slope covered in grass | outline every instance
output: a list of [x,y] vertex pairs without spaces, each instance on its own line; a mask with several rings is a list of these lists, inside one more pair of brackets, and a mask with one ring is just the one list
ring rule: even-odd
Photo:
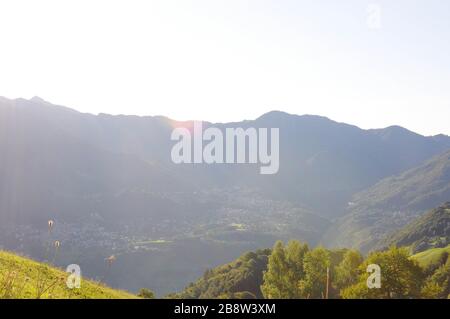
[[46,264],[37,262],[27,258],[19,256],[9,252],[0,251],[0,299],[9,298],[20,299],[25,298],[34,299],[41,298],[68,299],[66,298],[83,299],[121,299],[138,298],[134,295],[124,291],[117,290],[107,287],[100,283],[95,282],[82,278],[81,283],[81,288],[77,289],[71,289],[67,288],[66,282],[70,274]]
[[450,254],[450,245],[444,248],[433,248],[416,254],[411,257],[411,258],[416,260],[420,265],[423,269],[431,265],[436,264],[441,260],[443,255],[448,254]]

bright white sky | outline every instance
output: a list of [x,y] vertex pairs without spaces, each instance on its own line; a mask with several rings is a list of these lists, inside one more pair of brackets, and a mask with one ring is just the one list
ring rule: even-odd
[[[229,121],[255,118],[265,112],[276,109],[298,114],[318,114],[365,128],[383,127],[396,124],[424,134],[450,133],[450,1],[400,0],[313,0],[253,0],[159,0],[72,0],[0,0],[0,95],[10,98],[39,96],[53,103],[64,105],[84,112],[121,114],[164,115],[177,119],[200,119],[214,121]],[[377,4],[381,10],[379,29],[375,9],[370,9],[369,4]]]

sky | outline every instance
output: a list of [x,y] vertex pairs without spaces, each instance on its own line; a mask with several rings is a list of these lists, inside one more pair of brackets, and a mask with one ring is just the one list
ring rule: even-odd
[[314,114],[366,128],[378,128],[393,125],[400,125],[425,135],[444,133],[450,135],[450,1],[380,0],[376,1],[356,0],[222,0],[72,0],[0,0],[0,96],[13,98],[38,96],[50,102],[90,113],[165,115],[178,120],[192,119],[224,122],[255,118],[270,110],[280,110],[296,114]]

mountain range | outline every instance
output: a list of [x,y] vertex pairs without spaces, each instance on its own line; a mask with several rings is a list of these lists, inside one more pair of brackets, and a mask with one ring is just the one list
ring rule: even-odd
[[[67,249],[61,256],[61,265],[77,257],[86,264],[87,272],[93,279],[102,272],[94,263],[113,253],[123,257],[123,264],[108,284],[136,291],[143,284],[160,292],[177,291],[196,278],[206,269],[225,263],[246,251],[272,246],[274,240],[295,238],[317,245],[356,247],[368,252],[391,232],[402,227],[424,212],[449,200],[450,136],[423,136],[398,126],[368,130],[315,115],[296,115],[275,111],[264,114],[257,119],[231,123],[204,123],[204,127],[280,128],[280,169],[276,175],[259,175],[259,165],[214,164],[210,165],[174,164],[170,156],[174,142],[170,138],[173,128],[193,126],[191,121],[180,122],[163,116],[135,116],[82,113],[35,97],[29,100],[0,98],[0,246],[25,252],[37,258],[41,256],[40,243],[44,240],[47,219],[55,220],[60,226],[58,235]],[[196,251],[189,266],[186,259],[178,260],[195,245],[205,249]],[[144,273],[153,268],[152,276],[129,279],[129,273]],[[208,253],[208,249],[217,251],[219,246],[223,254]],[[136,258],[142,261],[139,265],[130,263]],[[134,268],[125,272],[125,266]]]
[[[170,151],[173,144],[170,137],[173,128],[182,125],[190,125],[159,116],[150,117],[98,115],[84,114],[64,107],[56,106],[36,97],[30,100],[20,99],[14,100],[0,99],[0,114],[1,132],[0,137],[2,190],[2,216],[7,211],[17,218],[23,214],[30,218],[37,215],[36,210],[67,212],[67,217],[73,216],[74,201],[95,195],[106,196],[138,189],[153,192],[177,191],[240,186],[256,188],[270,197],[298,202],[325,216],[335,217],[340,215],[354,193],[361,191],[386,177],[401,173],[450,148],[450,136],[425,137],[399,127],[391,127],[379,130],[363,130],[353,126],[335,122],[323,117],[292,115],[276,111],[265,114],[255,120],[235,123],[218,124],[206,123],[220,128],[229,127],[280,127],[280,172],[274,176],[259,176],[254,165],[174,165],[170,159]],[[55,206],[45,210],[49,197],[54,197],[51,202],[60,204],[59,198],[73,202],[62,210]],[[140,207],[128,210],[129,215],[142,214]],[[16,196],[18,192],[28,195],[26,203]],[[81,207],[75,209],[81,213]]]

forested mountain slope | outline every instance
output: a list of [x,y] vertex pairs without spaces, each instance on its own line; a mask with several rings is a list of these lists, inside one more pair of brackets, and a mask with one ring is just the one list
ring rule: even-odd
[[369,189],[359,193],[354,196],[348,208],[348,213],[336,221],[325,235],[323,241],[329,245],[353,247],[359,248],[365,251],[372,249],[391,232],[398,230],[428,210],[438,206],[450,199],[450,152],[445,152],[422,164],[417,167],[395,176],[384,179]]

